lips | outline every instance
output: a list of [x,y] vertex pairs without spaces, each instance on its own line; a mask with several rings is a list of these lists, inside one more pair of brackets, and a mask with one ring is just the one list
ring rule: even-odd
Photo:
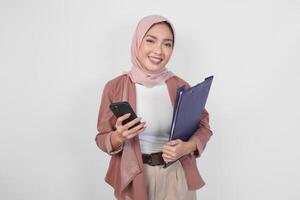
[[156,65],[160,63],[161,63],[161,62],[163,59],[159,57],[149,56],[148,57],[151,63],[156,64]]

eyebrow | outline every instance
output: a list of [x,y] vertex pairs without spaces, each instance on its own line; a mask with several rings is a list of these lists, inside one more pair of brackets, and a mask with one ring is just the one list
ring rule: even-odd
[[[158,38],[152,35],[148,34],[145,36],[148,36],[152,38],[156,39]],[[164,41],[169,41],[173,42],[173,39],[166,38],[168,39],[164,39]]]

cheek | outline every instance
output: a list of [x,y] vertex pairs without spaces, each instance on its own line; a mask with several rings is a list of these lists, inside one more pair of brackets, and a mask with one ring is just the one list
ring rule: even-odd
[[172,54],[172,49],[167,49],[165,52],[165,57],[168,61],[169,60]]
[[139,60],[144,60],[145,56],[145,50],[141,48],[138,53],[138,56]]
[[145,46],[141,47],[138,54],[139,54],[139,58],[140,57],[143,58],[141,57],[146,57],[149,51],[149,48]]

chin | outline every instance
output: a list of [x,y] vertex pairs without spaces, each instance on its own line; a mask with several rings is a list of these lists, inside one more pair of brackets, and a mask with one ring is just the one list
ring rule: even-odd
[[164,66],[157,66],[149,65],[145,67],[150,71],[157,71],[161,70]]

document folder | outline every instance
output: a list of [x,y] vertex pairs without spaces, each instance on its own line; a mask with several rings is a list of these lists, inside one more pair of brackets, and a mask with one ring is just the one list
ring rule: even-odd
[[[184,86],[177,89],[176,101],[173,113],[172,123],[171,128],[169,141],[177,139],[181,139],[183,141],[188,141],[190,138],[196,131],[199,127],[202,112],[205,108],[205,106],[211,85],[212,84],[213,76],[208,77],[202,82],[190,88],[184,90]],[[169,166],[176,161],[172,161],[174,162],[169,162],[165,164],[164,168]]]

